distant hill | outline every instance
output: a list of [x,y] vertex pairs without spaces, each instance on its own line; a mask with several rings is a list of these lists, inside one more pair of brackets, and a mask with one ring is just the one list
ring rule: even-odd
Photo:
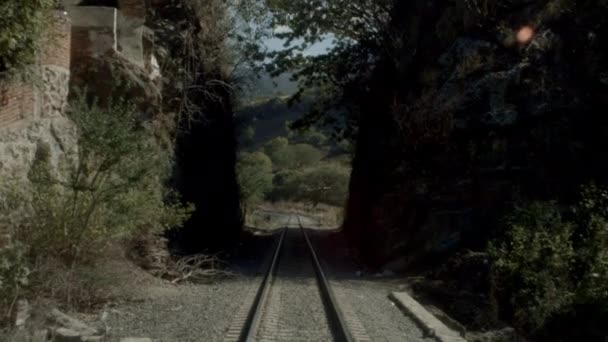
[[242,97],[245,103],[258,100],[259,99],[288,96],[292,95],[298,91],[298,83],[291,81],[292,73],[285,73],[275,78],[271,77],[269,74],[264,72],[257,78],[251,80],[244,90]]
[[253,102],[237,111],[236,116],[239,127],[242,130],[250,126],[254,128],[255,132],[253,141],[246,143],[241,140],[241,147],[244,149],[256,149],[275,137],[282,136],[287,136],[288,132],[285,126],[287,121],[292,122],[302,117],[307,111],[309,105],[305,102],[294,104],[291,108],[287,104],[288,96],[267,99],[261,99],[256,102]]

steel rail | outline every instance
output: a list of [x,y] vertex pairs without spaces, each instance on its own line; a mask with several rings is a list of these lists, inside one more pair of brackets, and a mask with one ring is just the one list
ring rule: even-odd
[[329,319],[335,337],[337,341],[352,342],[354,339],[348,328],[345,317],[337,303],[336,297],[325,275],[308,235],[301,222],[300,217],[296,215],[300,229],[305,238],[311,256],[322,298],[323,301],[328,311]]
[[255,340],[255,338],[262,320],[262,314],[271,288],[278,263],[278,261],[288,227],[292,217],[290,215],[285,228],[283,228],[270,264],[262,281],[262,283],[256,295],[251,311],[250,311],[241,336],[240,341],[250,342]]

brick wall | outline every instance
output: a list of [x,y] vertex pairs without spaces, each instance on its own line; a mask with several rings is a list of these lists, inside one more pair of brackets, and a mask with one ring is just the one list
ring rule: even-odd
[[76,64],[82,58],[90,55],[91,45],[89,38],[89,29],[81,27],[73,27],[71,36],[72,38],[72,43],[71,58]]
[[118,8],[123,16],[135,18],[144,19],[146,14],[146,8],[144,0],[119,0],[119,4]]
[[[0,128],[8,126],[33,115],[36,107],[36,98],[42,101],[42,97],[34,95],[36,92],[33,84],[25,83],[17,79],[9,80],[0,80]],[[70,33],[71,29],[69,21],[63,12],[53,12],[53,20],[49,29],[44,51],[38,56],[38,63],[43,66],[50,65],[64,68],[68,73],[70,66]]]
[[25,84],[22,82],[14,80],[10,81],[5,80],[0,82],[0,127],[4,127],[19,121],[31,114],[34,110],[34,95],[33,86]]
[[71,35],[71,25],[67,15],[62,12],[56,12],[53,16],[54,19],[49,31],[47,43],[43,52],[42,52],[39,64],[44,65],[52,65],[62,67],[69,71],[70,65]]

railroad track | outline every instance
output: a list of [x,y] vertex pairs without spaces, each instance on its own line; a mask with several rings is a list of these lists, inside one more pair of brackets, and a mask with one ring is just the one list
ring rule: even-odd
[[[293,216],[289,216],[286,227],[281,230],[276,246],[263,279],[247,315],[242,314],[244,322],[237,341],[293,341],[297,340],[340,341],[369,341],[367,337],[361,334],[361,327],[359,321],[345,318],[345,313],[340,306],[326,276],[306,230],[302,225],[299,216],[295,215],[297,227],[290,227]],[[348,326],[354,326],[356,332],[354,337]],[[347,307],[346,316],[352,311]]]

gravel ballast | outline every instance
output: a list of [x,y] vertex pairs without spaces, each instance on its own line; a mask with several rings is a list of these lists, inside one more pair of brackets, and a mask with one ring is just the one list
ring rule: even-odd
[[279,262],[275,278],[262,319],[262,325],[258,335],[259,340],[288,341],[292,340],[303,341],[333,341],[331,331],[308,250],[301,232],[299,228],[290,228],[286,234],[283,249]]
[[403,285],[393,280],[372,275],[364,275],[349,256],[346,242],[342,235],[336,232],[318,230],[313,236],[312,243],[319,256],[326,275],[337,298],[342,302],[346,301],[350,311],[352,311],[365,330],[361,331],[372,341],[388,341],[392,342],[413,341],[436,341],[432,338],[424,336],[424,333],[412,319],[404,314],[389,298],[390,293],[396,291],[403,291]]
[[[109,330],[107,341],[117,342],[126,337],[150,338],[157,342],[226,341],[238,337],[241,323],[245,318],[261,283],[263,272],[267,266],[278,235],[268,231],[255,233],[238,248],[243,254],[229,260],[235,275],[209,284],[182,283],[177,285],[155,277],[127,262],[112,268],[123,275],[116,278],[116,288],[127,294],[123,300],[116,301],[104,309]],[[311,239],[339,305],[344,308],[347,323],[357,337],[356,341],[431,341],[413,321],[402,313],[388,298],[389,293],[403,290],[402,283],[369,276],[361,276],[356,265],[348,259],[345,242],[335,237],[340,235],[328,230],[311,230]],[[259,341],[330,341],[334,340],[305,240],[299,228],[292,227],[287,231],[274,282],[269,294],[257,336]]]

